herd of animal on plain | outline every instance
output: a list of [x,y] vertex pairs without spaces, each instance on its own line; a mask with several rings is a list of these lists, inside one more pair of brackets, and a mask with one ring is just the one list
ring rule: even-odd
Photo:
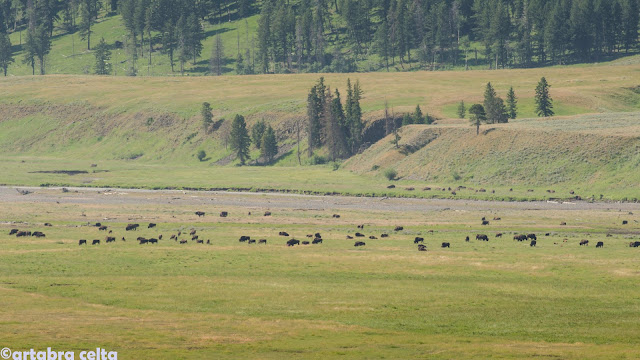
[[[307,234],[306,237],[314,240],[310,240],[301,241],[290,237],[289,233],[281,230],[278,235],[289,238],[286,243],[287,246],[318,244],[323,244],[321,233]],[[179,231],[175,234],[171,235],[170,239],[181,244],[189,244],[188,237],[193,242],[200,244],[205,244],[205,239],[200,239],[195,228],[186,233]],[[34,236],[40,238],[47,236],[41,231],[30,231],[15,229],[10,230],[9,235],[14,235],[18,237]],[[530,247],[536,247],[538,239],[536,234],[531,233],[529,234],[517,234],[512,238],[516,241],[523,242],[530,241]],[[253,239],[249,236],[244,235],[239,238],[239,242],[245,242],[249,244],[267,244],[267,239]],[[151,238],[137,237],[136,240],[141,244],[156,244],[163,239],[163,235],[160,235],[156,238]],[[418,246],[418,251],[428,251],[423,237],[415,237],[414,244]],[[112,231],[107,226],[100,223],[91,224],[96,227],[101,231],[107,231],[111,235]],[[357,232],[353,235],[346,235],[346,239],[351,240],[358,238],[366,238],[365,234]],[[125,227],[125,231],[135,231],[141,226],[138,224],[129,224]],[[489,241],[489,237],[485,234],[476,234],[475,239],[479,241]],[[116,242],[116,236],[110,236],[106,236],[103,242],[108,243]],[[357,240],[354,243],[354,247],[359,247],[367,245],[364,241]],[[629,247],[640,247],[640,241],[633,241],[629,243]],[[589,240],[584,239],[579,242],[579,246],[589,246]],[[441,248],[451,248],[451,242],[441,242]],[[79,239],[78,245],[85,245],[89,243],[86,239]],[[98,239],[93,239],[90,243],[93,245],[99,245],[102,241]],[[604,247],[604,241],[598,241],[595,247],[600,248]],[[489,221],[483,217],[480,225],[489,225]],[[398,232],[405,229],[401,226],[396,226],[393,232]],[[199,217],[205,216],[205,212],[197,211],[194,213]],[[152,223],[147,224],[148,229],[155,228],[158,224]],[[228,212],[224,211],[220,213],[220,217],[228,217]],[[390,234],[382,233],[380,238],[388,238]],[[378,239],[374,234],[367,237],[372,240]],[[503,233],[498,233],[494,235],[497,238],[503,237]],[[272,212],[266,211],[263,216],[270,216]],[[364,230],[364,225],[358,225],[358,230]],[[332,218],[340,218],[339,214],[333,214]],[[45,223],[44,227],[51,227],[52,223]],[[470,237],[466,236],[465,241],[469,243]],[[627,225],[629,221],[623,221],[622,224]],[[126,241],[126,237],[121,237],[121,241]],[[211,240],[206,240],[206,244],[211,244]],[[568,239],[563,239],[563,243],[567,243]],[[492,220],[501,220],[499,217]],[[550,236],[550,233],[546,233],[545,236]],[[611,234],[607,234],[606,237],[611,237]],[[428,231],[433,234],[433,229]],[[565,221],[560,225],[566,225]],[[555,241],[553,245],[559,245]]]

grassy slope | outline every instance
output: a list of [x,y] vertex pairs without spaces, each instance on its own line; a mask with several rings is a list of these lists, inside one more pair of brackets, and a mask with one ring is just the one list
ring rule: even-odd
[[[164,165],[171,165],[181,173],[200,172],[206,179],[211,168],[193,158],[198,149],[205,149],[212,162],[229,157],[219,131],[209,134],[202,132],[198,115],[201,102],[208,101],[213,105],[216,121],[240,113],[247,115],[250,124],[257,119],[265,118],[277,128],[281,141],[291,144],[295,135],[291,130],[296,119],[304,118],[306,90],[317,80],[318,74],[229,77],[165,77],[143,78],[82,76],[17,77],[0,80],[0,148],[4,155],[35,160],[39,158],[61,170],[80,162],[84,164],[136,158],[134,162],[112,164],[111,169],[134,168],[143,164],[156,167],[151,178],[138,177],[131,171],[112,175],[121,179],[116,185],[170,186],[176,177],[168,177],[162,170]],[[633,90],[639,82],[640,65],[616,62],[594,66],[559,67],[543,69],[492,71],[341,74],[325,74],[328,85],[344,89],[347,77],[358,79],[365,91],[363,107],[369,120],[381,117],[385,99],[398,112],[411,110],[419,103],[425,112],[446,118],[459,100],[464,99],[468,104],[481,101],[481,93],[486,82],[491,81],[502,96],[513,85],[520,100],[522,117],[533,117],[533,88],[542,75],[551,82],[556,111],[560,116],[603,112],[608,115],[583,118],[564,118],[546,122],[531,120],[517,121],[489,134],[493,143],[505,143],[515,133],[528,141],[507,156],[486,157],[484,165],[473,158],[458,158],[455,171],[469,184],[512,186],[544,186],[546,170],[557,170],[565,173],[551,179],[553,183],[566,183],[567,179],[580,182],[587,196],[600,194],[610,186],[611,175],[621,167],[633,182],[637,177],[632,164],[619,156],[615,166],[605,167],[601,178],[583,177],[591,171],[584,167],[564,165],[579,154],[586,153],[599,164],[606,163],[616,146],[611,145],[606,152],[595,151],[600,144],[597,138],[616,139],[619,133],[637,134],[633,114],[624,115],[628,120],[614,121],[618,116],[609,112],[639,110],[640,96]],[[595,138],[591,137],[592,151],[587,148],[573,154],[575,147],[564,146],[573,157],[561,158],[553,155],[556,141],[578,144],[580,137],[572,128],[588,130]],[[424,178],[443,185],[452,185],[452,167],[448,165],[428,177],[417,167],[414,178],[418,186]],[[14,184],[31,183],[77,183],[58,180],[58,176],[29,176],[20,178],[4,175],[1,182]],[[444,142],[438,151],[428,156],[448,164],[449,150],[461,149],[469,144],[458,141]],[[323,180],[309,183],[309,187],[331,188],[331,177],[338,173],[348,183],[358,184],[346,171],[320,176]],[[440,121],[442,131],[471,133],[471,129],[459,120]],[[372,165],[388,166],[372,156],[357,166],[349,165],[349,169],[368,176]],[[287,148],[280,166],[297,166],[296,150]],[[532,157],[548,164],[534,178],[528,175]],[[504,169],[518,163],[525,164],[519,174],[505,179],[499,175]],[[378,176],[364,189],[350,193],[380,192],[382,176]],[[176,186],[198,186],[199,182],[186,176]],[[304,189],[299,181],[288,181],[289,188]],[[223,180],[210,187],[234,187],[236,182],[225,184]],[[537,137],[536,127],[555,135]],[[17,162],[11,160],[3,164],[10,173]],[[604,191],[605,195],[619,198],[629,195]],[[621,180],[613,183],[614,187],[624,188],[628,182]],[[266,184],[241,182],[250,188]],[[240,170],[232,178],[243,178],[246,173]],[[268,170],[259,179],[272,178]],[[404,162],[412,169],[416,163]]]

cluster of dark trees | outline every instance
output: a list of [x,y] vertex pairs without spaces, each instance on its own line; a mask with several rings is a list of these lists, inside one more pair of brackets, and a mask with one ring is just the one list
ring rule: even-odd
[[326,145],[332,161],[350,156],[358,152],[362,144],[363,127],[362,114],[360,103],[363,93],[358,81],[352,85],[350,79],[347,79],[347,95],[343,106],[339,90],[336,88],[334,92],[324,83],[324,79],[322,76],[310,90],[307,100],[307,114],[308,124],[307,129],[309,158],[313,155],[313,150]]
[[581,61],[595,61],[619,51],[627,52],[638,44],[639,0],[356,0],[302,0],[298,2],[264,0],[258,28],[258,60],[261,72],[300,71],[330,71],[343,72],[355,70],[355,62],[372,54],[378,55],[382,66],[388,69],[397,64],[404,70],[416,60],[422,68],[434,68],[444,65],[468,64],[471,57],[474,64],[479,64],[477,49],[472,50],[472,42],[480,42],[484,58],[483,63],[493,68],[512,66],[527,67]]
[[[168,57],[173,71],[175,63],[179,63],[181,72],[188,61],[195,63],[202,54],[203,21],[218,22],[242,19],[260,11],[257,33],[238,36],[236,70],[239,74],[278,72],[349,72],[357,70],[358,61],[371,59],[368,70],[393,67],[401,70],[411,68],[433,69],[461,65],[481,65],[493,68],[541,66],[574,62],[598,61],[620,52],[634,50],[638,44],[639,0],[286,0],[0,0],[0,66],[5,68],[14,61],[7,32],[26,30],[25,36],[19,40],[25,51],[24,62],[31,65],[33,72],[44,74],[46,58],[51,49],[51,40],[55,26],[69,33],[79,32],[90,50],[93,27],[99,15],[105,13],[120,13],[129,34],[124,44],[129,50],[129,74],[135,75],[137,58],[148,57],[149,63],[155,47]],[[217,37],[209,66],[212,73],[221,74],[225,56],[221,41]]]

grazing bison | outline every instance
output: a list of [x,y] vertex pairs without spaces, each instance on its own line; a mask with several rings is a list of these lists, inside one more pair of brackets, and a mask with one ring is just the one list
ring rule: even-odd
[[93,240],[92,243],[92,245],[95,245],[100,244],[100,240]]
[[502,233],[498,233],[494,236],[497,238],[501,238],[503,234]]
[[156,224],[154,223],[149,223],[148,226],[148,228],[152,228],[156,227]]
[[357,228],[360,229],[364,229],[364,224],[360,224],[362,225],[358,225]]
[[191,231],[190,231],[189,235],[193,236],[194,235],[195,235],[197,231],[195,229]]
[[525,241],[527,240],[527,236],[523,234],[519,235],[515,235],[513,239],[519,241]]
[[101,226],[99,228],[100,231],[106,231],[108,227],[105,225]]
[[123,241],[127,241],[126,240],[123,236],[121,240]]
[[158,238],[160,240],[162,240],[163,236],[161,233]]
[[142,244],[146,244],[150,241],[149,240],[145,239],[139,239],[139,244],[142,245]]
[[302,241],[302,245],[308,245],[311,243],[308,241]]
[[265,239],[261,239],[257,242],[260,244],[267,244],[267,240]]
[[537,238],[535,234],[528,234],[527,237],[527,239],[533,240],[537,240]]
[[499,217],[494,217],[493,220],[495,221],[499,221],[502,219]]
[[419,245],[418,246],[418,251],[427,251],[427,249],[426,245],[421,244]]
[[448,242],[442,242],[441,247],[444,248],[450,248],[450,243]]
[[630,247],[634,247],[635,248],[640,247],[640,241],[636,241],[634,242],[630,242],[629,245]]
[[33,232],[32,235],[33,236],[40,238],[42,237],[46,237],[47,236],[43,233],[39,231],[35,231],[37,232]]
[[627,220],[623,220],[622,223],[622,225],[627,225],[628,223],[628,221]]
[[46,227],[50,227],[53,225],[50,223],[44,223],[44,226]]
[[116,238],[114,237],[106,237],[105,240],[106,244],[107,243],[115,242],[116,240]]
[[87,240],[83,239],[84,240],[79,240],[78,246],[79,245],[85,245],[87,244]]
[[340,215],[338,214],[333,214],[332,217],[335,218],[340,218]]
[[95,225],[93,226],[98,227],[102,226],[102,224],[98,222],[99,223],[95,223]]
[[194,240],[198,240],[199,238],[199,236],[197,235],[193,235],[191,240],[193,241]]
[[483,220],[482,223],[482,225],[489,225],[489,221],[485,220]]
[[597,241],[596,248],[601,248],[605,245],[604,244],[602,241],[599,241],[598,243]]
[[244,242],[250,240],[250,237],[248,236],[241,236],[239,240],[239,242]]
[[568,224],[565,222],[561,222],[560,224],[561,226],[565,226]]
[[128,224],[125,229],[127,231],[137,230],[137,229],[139,226],[139,224]]
[[140,236],[140,237],[137,238],[137,241],[146,240],[148,239],[145,238]]
[[396,226],[394,230],[395,231],[402,231],[404,229],[403,226]]
[[271,212],[270,211],[266,211],[264,214],[265,218],[267,216],[271,216]]
[[371,240],[376,239],[378,238],[372,235],[368,237],[370,238],[368,239],[373,239]]
[[320,233],[315,233],[314,236],[316,238],[321,238],[322,237]]
[[228,212],[227,211],[223,211],[220,213],[220,217],[226,217],[228,216]]
[[13,235],[19,232],[19,229],[11,229],[9,235]]
[[587,240],[581,240],[579,244],[581,246],[585,245],[588,246],[589,241]]
[[211,244],[210,240],[208,239],[206,243],[207,244]]
[[422,243],[424,242],[424,238],[420,237],[415,237],[414,242],[414,244]]
[[324,241],[320,238],[317,238],[313,240],[312,243],[313,244],[319,244],[323,242]]
[[177,240],[177,236],[174,234],[172,235],[171,235],[170,239],[173,240]]
[[548,236],[546,237],[550,236],[550,233],[545,233],[545,236]]
[[379,236],[382,238],[387,238],[389,235],[385,233],[384,233]]
[[[197,240],[197,243],[200,244],[204,244],[204,240]],[[253,243],[255,243],[255,240],[253,240],[252,239]],[[249,243],[251,243],[251,241],[250,239]]]
[[366,244],[365,242],[357,241],[356,243],[355,241],[354,247],[365,246]]
[[487,241],[489,241],[489,239],[487,235],[483,234],[477,234],[476,236],[476,240]]
[[465,241],[467,242],[471,241],[470,240],[469,236],[466,236]]
[[291,239],[287,241],[287,246],[289,246],[300,245],[300,241],[295,239]]
[[20,231],[16,233],[16,237],[22,237],[31,236],[31,232],[27,231]]
[[287,232],[281,231],[279,233],[280,236],[289,236],[289,234]]
[[200,211],[196,211],[195,214],[196,215],[199,217],[205,216],[205,212]]
[[312,238],[313,236],[313,234],[307,234],[306,237],[308,238]]
[[365,235],[361,233],[358,232],[354,234],[356,235],[354,236],[359,237],[365,237]]
[[147,241],[150,241],[148,242],[152,244],[156,244],[158,243],[158,239],[152,238]]
[[537,243],[537,240],[532,240],[530,243],[530,247],[536,247]]
[[348,235],[347,234],[346,239],[353,239],[353,236]]
[[394,189],[396,186],[392,184],[390,185],[388,185],[387,188],[390,189]]
[[180,240],[180,242],[178,243],[183,244],[187,244],[188,243],[187,240]]

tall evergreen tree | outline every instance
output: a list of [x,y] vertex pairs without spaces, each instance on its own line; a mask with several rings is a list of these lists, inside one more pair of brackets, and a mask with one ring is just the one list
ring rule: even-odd
[[100,0],[81,0],[80,5],[80,14],[81,18],[80,27],[80,33],[83,40],[87,40],[87,50],[91,50],[91,40],[92,28],[97,18],[99,12]]
[[554,115],[553,108],[553,101],[549,93],[550,86],[545,78],[546,77],[542,77],[537,86],[535,92],[535,97],[536,109],[538,116],[547,117]]
[[311,89],[307,99],[307,113],[308,125],[307,129],[308,139],[308,149],[309,157],[313,156],[313,149],[320,147],[323,143],[322,135],[323,129],[322,121],[325,117],[324,112],[326,108],[325,104],[327,88],[324,84],[324,79],[322,76]]
[[217,34],[215,39],[210,61],[210,72],[215,74],[219,76],[222,75],[223,65],[225,56],[224,52],[224,48],[222,40],[219,34]]
[[483,107],[486,114],[486,119],[488,123],[503,123],[508,121],[508,117],[506,111],[503,100],[497,96],[498,95],[489,81],[485,89]]
[[267,125],[264,120],[258,120],[253,126],[251,130],[251,135],[253,142],[257,149],[261,148],[262,139],[266,130],[267,126]]
[[94,49],[94,54],[96,62],[94,69],[96,75],[109,75],[111,72],[111,64],[108,62],[111,58],[111,52],[104,38],[102,38],[98,44]]
[[324,114],[325,118],[326,141],[331,159],[334,161],[347,156],[347,141],[341,125],[344,121],[344,113],[339,92],[336,88],[335,93],[335,97],[331,96],[330,90],[327,91],[325,103],[327,107]]
[[425,118],[419,105],[417,105],[412,116],[412,122],[415,124],[424,124],[426,123]]
[[14,62],[12,47],[8,34],[4,33],[0,33],[0,68],[2,68],[6,78],[9,65]]
[[212,109],[210,103],[206,102],[202,102],[201,112],[202,122],[205,132],[209,133],[211,130],[213,126],[213,118]]
[[261,156],[266,159],[268,163],[271,163],[278,152],[278,148],[277,141],[274,129],[269,124],[265,130],[261,140],[261,144],[260,148],[261,152]]
[[249,149],[251,141],[247,131],[246,124],[245,120],[243,116],[238,114],[236,115],[232,124],[232,127],[230,135],[230,143],[231,149],[235,152],[237,157],[240,161],[241,165],[244,165],[248,159],[250,159]]
[[466,115],[466,107],[464,101],[465,100],[461,100],[457,108],[457,114],[459,118],[464,119]]
[[516,119],[517,115],[517,98],[513,89],[513,87],[510,87],[510,89],[507,94],[507,106],[508,114],[510,119]]
[[469,111],[470,117],[470,122],[472,126],[476,126],[477,131],[477,135],[479,135],[479,129],[481,124],[486,122],[487,120],[485,110],[483,106],[479,104],[475,104],[470,107]]

